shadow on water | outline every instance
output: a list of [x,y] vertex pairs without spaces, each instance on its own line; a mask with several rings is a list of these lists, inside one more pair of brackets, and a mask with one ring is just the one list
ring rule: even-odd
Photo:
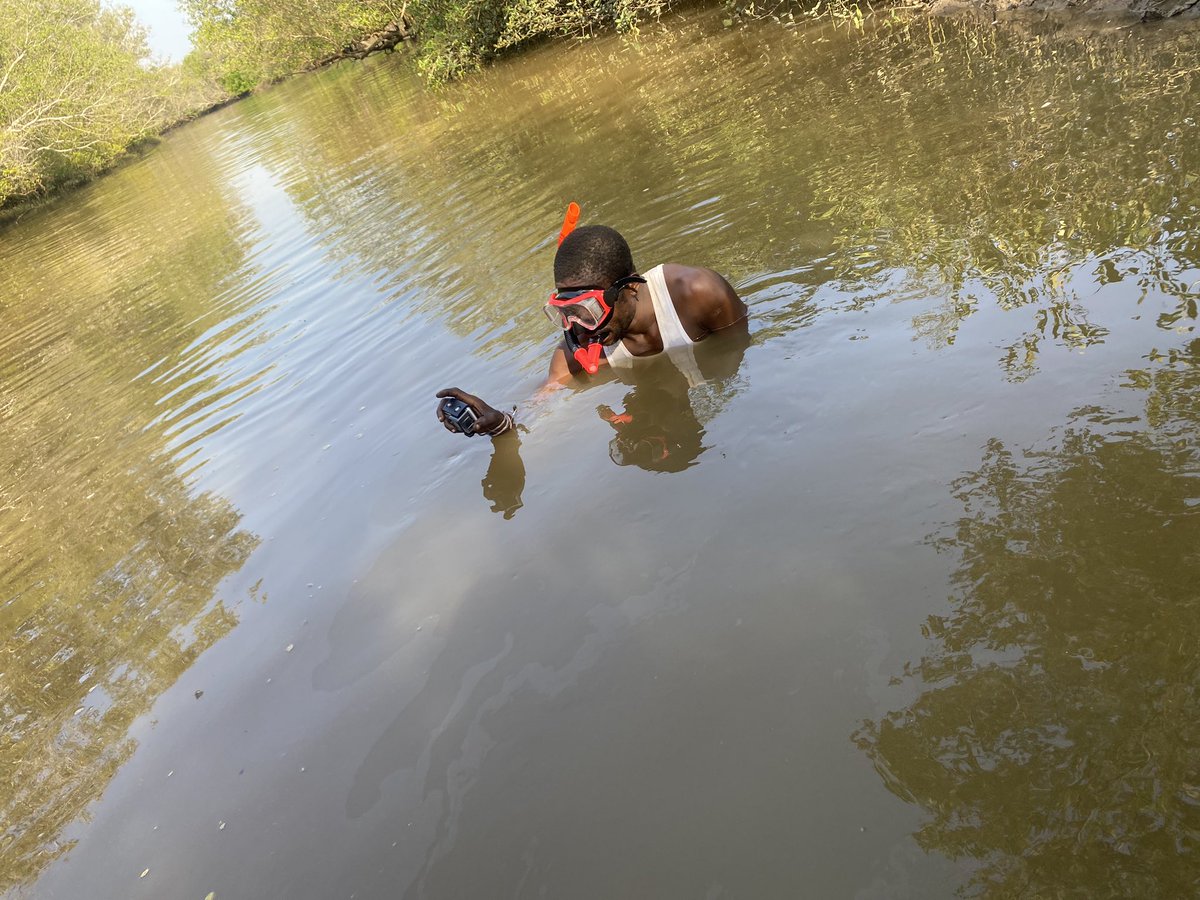
[[1146,390],[1145,423],[1098,408],[1081,409],[1040,448],[1022,451],[991,440],[979,468],[953,484],[965,515],[932,541],[939,551],[960,557],[949,612],[930,616],[922,627],[930,648],[894,681],[916,699],[861,728],[854,737],[894,794],[924,809],[929,819],[914,836],[922,848],[980,864],[964,891],[971,896],[1194,896],[1200,884],[1200,600],[1200,430],[1200,341],[1130,374],[1127,385]]

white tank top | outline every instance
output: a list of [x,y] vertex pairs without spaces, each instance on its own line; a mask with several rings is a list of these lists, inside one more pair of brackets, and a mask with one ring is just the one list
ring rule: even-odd
[[[663,343],[664,351],[685,376],[690,387],[695,387],[705,382],[697,364],[693,349],[694,343],[688,335],[680,320],[666,283],[662,264],[644,273],[661,339]],[[634,357],[620,341],[612,346],[603,348],[609,364],[615,368],[632,368],[636,359],[648,357]],[[656,353],[647,358],[656,358]]]

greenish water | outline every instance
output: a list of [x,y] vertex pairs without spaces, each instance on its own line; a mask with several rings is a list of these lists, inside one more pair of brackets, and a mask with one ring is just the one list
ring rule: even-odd
[[[1194,331],[1200,294],[1200,33],[1171,29],[1038,39],[951,23],[874,20],[863,33],[823,24],[722,29],[716,10],[622,38],[543,47],[442,92],[424,92],[400,54],[293,80],[176,132],[147,157],[0,233],[0,892],[20,897],[926,897],[1193,896],[1200,887],[1200,345]],[[568,200],[628,236],[640,267],[673,260],[723,271],[751,307],[750,339],[700,345],[705,384],[691,387],[668,362],[593,382],[526,409],[519,453],[447,435],[433,418],[433,392],[454,383],[499,404],[524,403],[539,386],[554,339],[537,307],[550,287],[553,240]]]

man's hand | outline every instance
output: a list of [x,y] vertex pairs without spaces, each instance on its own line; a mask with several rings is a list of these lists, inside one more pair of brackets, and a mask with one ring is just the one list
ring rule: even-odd
[[[504,414],[489,405],[476,396],[467,393],[457,388],[448,388],[437,392],[436,397],[440,399],[448,397],[452,397],[466,404],[473,410],[477,417],[474,429],[474,434],[485,434],[499,427],[504,422]],[[445,420],[439,405],[437,412],[437,416],[447,430],[453,433],[458,433],[451,423]]]

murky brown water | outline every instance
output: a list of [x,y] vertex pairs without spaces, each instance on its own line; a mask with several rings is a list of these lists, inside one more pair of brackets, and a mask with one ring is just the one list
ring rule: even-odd
[[[295,80],[177,132],[147,158],[0,233],[0,813],[0,892],[39,897],[705,897],[1192,896],[1200,883],[1200,341],[1200,148],[1197,35],[1173,30],[1033,42],[957,24],[874,22],[864,35],[831,26],[722,28],[719,16],[694,14],[662,31],[537,50],[440,94],[423,93],[400,55]],[[568,199],[629,236],[639,263],[707,263],[730,276],[752,308],[751,341],[703,345],[704,386],[690,388],[670,365],[559,394],[532,413],[517,456],[445,434],[432,417],[433,391],[454,382],[499,404],[523,401],[539,383],[553,340],[536,306],[549,288],[554,235]],[[577,551],[582,527],[596,535],[593,553]]]

